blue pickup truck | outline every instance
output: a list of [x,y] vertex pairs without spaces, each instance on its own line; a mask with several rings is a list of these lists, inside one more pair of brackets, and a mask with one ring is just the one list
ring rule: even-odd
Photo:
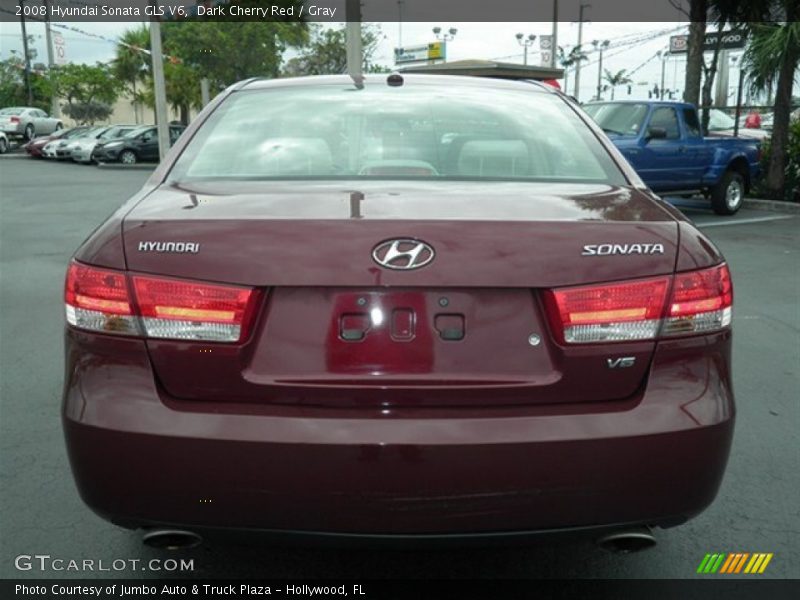
[[727,215],[733,214],[741,207],[745,193],[759,173],[760,148],[758,141],[734,137],[703,137],[696,107],[688,103],[656,101],[614,101],[589,103],[582,107],[596,121],[631,164],[643,180],[654,192],[682,195],[701,193],[710,199],[713,210],[718,214]]

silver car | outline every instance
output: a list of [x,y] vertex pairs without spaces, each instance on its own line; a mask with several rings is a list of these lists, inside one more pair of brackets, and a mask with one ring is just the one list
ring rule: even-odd
[[[87,164],[92,162],[92,153],[96,145],[99,143],[122,137],[134,130],[143,126],[130,124],[132,125],[114,125],[95,131],[92,135],[84,136],[67,145],[64,151],[66,155],[76,162]],[[59,147],[59,157],[61,157],[61,152]]]
[[28,141],[39,135],[48,135],[63,128],[63,124],[60,119],[49,117],[47,113],[40,109],[31,107],[11,107],[0,109],[0,128],[8,137],[21,137]]

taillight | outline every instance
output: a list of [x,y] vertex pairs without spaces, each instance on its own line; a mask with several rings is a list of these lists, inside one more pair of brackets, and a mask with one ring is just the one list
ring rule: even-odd
[[239,341],[242,337],[243,326],[249,318],[252,310],[253,289],[212,284],[203,284],[181,280],[135,276],[133,280],[137,303],[147,337],[233,342]]
[[121,334],[140,335],[138,320],[133,312],[125,275],[119,272],[95,268],[73,262],[68,269],[65,287],[66,319],[69,324],[79,328]]
[[709,269],[675,274],[672,292],[661,335],[678,335],[716,331],[730,325],[732,317],[733,291],[729,270],[725,264]]
[[237,342],[244,339],[254,314],[258,294],[254,289],[236,286],[212,284],[183,280],[142,276],[131,276],[132,286],[128,282],[128,275],[122,272],[96,268],[73,262],[68,269],[65,293],[67,323],[78,328],[103,332],[173,339],[224,342]]
[[657,335],[663,313],[669,282],[668,276],[660,278],[613,284],[560,289],[547,292],[549,310],[551,321],[562,334],[562,341],[569,343],[579,343],[652,339]]
[[20,122],[20,118],[17,116],[11,116],[9,120],[12,123],[18,123]]
[[545,292],[544,299],[551,326],[561,342],[569,344],[645,340],[666,336],[686,335],[718,331],[730,325],[732,313],[732,286],[728,268],[724,264],[712,268],[657,278],[551,290]]

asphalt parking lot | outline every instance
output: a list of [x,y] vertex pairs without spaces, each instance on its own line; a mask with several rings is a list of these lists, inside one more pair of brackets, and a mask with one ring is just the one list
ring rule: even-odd
[[[718,217],[695,202],[686,211],[720,247],[731,265],[735,287],[734,379],[739,411],[735,438],[728,470],[716,502],[702,515],[680,528],[656,532],[660,545],[645,552],[627,556],[608,554],[586,541],[519,547],[396,550],[283,548],[212,542],[194,550],[170,555],[194,559],[194,577],[349,578],[421,577],[442,578],[693,578],[700,561],[707,552],[771,552],[775,555],[763,577],[800,578],[800,413],[800,216],[744,210],[734,217]],[[159,573],[132,571],[96,573],[17,571],[13,559],[20,554],[47,554],[55,558],[104,560],[164,557],[164,553],[142,547],[139,535],[110,525],[89,511],[76,495],[64,449],[59,413],[62,376],[63,274],[71,253],[98,224],[143,183],[150,171],[89,167],[41,162],[20,157],[0,158],[0,363],[0,578],[41,577],[158,577]]]

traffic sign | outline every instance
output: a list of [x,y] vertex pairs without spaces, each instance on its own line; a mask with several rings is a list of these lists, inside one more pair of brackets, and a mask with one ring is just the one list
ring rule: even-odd
[[55,59],[55,64],[62,65],[67,63],[66,54],[66,50],[65,41],[63,37],[60,33],[56,32],[53,35],[53,39]]

